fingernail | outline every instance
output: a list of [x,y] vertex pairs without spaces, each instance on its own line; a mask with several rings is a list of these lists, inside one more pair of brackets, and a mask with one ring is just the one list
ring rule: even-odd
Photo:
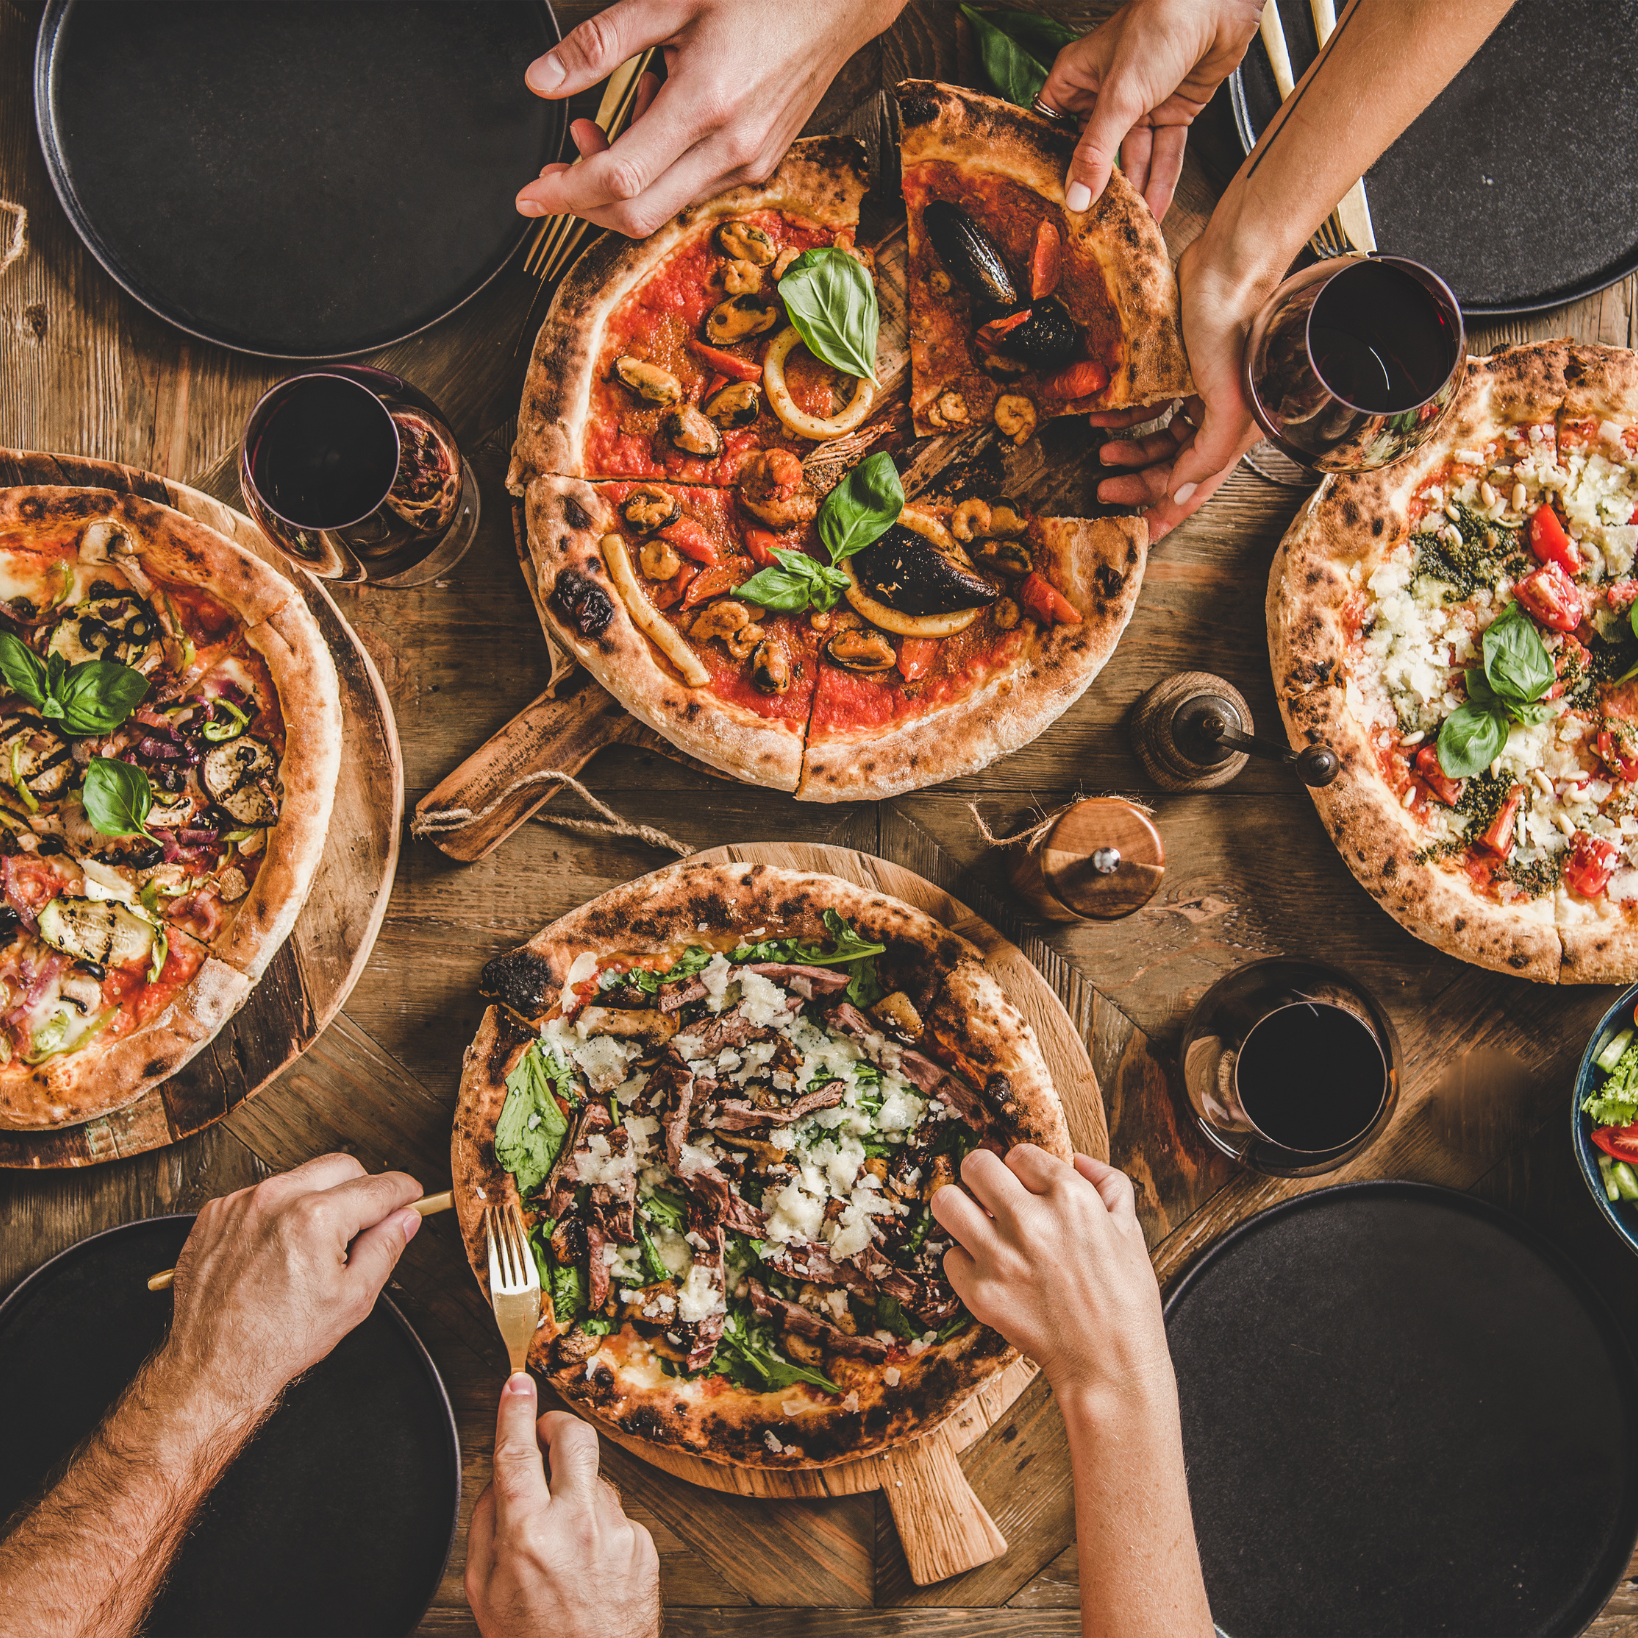
[[1176,504],[1186,504],[1198,487],[1197,483],[1192,482],[1180,486],[1171,497]]
[[554,54],[549,54],[532,63],[526,73],[526,85],[537,94],[549,95],[566,79],[566,70]]
[[506,1393],[519,1395],[533,1395],[534,1388],[532,1380],[526,1372],[516,1372],[509,1377],[505,1389]]
[[1086,210],[1092,202],[1091,190],[1079,180],[1070,183],[1065,196],[1066,208],[1072,212],[1081,212]]
[[516,202],[516,208],[519,213],[527,217],[538,217],[545,214],[545,209],[540,203],[532,199],[520,197]]

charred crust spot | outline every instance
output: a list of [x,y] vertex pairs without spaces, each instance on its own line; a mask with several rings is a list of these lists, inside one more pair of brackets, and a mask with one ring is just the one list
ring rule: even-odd
[[591,638],[601,636],[613,619],[614,605],[607,593],[590,577],[568,568],[559,572],[554,585],[553,601],[562,616],[581,636]]
[[148,1063],[142,1071],[144,1078],[160,1076],[166,1072],[166,1066],[160,1059]]
[[1357,527],[1361,520],[1360,510],[1356,502],[1350,497],[1344,497],[1340,508],[1343,522],[1350,529]]
[[1516,953],[1508,957],[1508,965],[1515,970],[1523,970],[1529,966],[1529,957],[1521,953]]
[[900,117],[905,125],[914,126],[931,123],[937,118],[939,110],[937,102],[931,98],[917,94],[912,94],[899,98]]
[[564,516],[571,527],[577,530],[590,530],[593,526],[593,520],[573,496],[563,496]]
[[1125,576],[1110,564],[1101,564],[1094,572],[1094,578],[1102,596],[1107,599],[1112,599],[1118,595],[1125,583]]
[[487,1000],[496,1001],[522,1015],[530,1016],[544,1010],[549,995],[555,993],[556,982],[549,962],[525,946],[490,960],[481,970],[478,993]]
[[1371,534],[1375,537],[1380,537],[1384,530],[1385,526],[1385,520],[1380,516],[1372,520],[1371,529]]
[[1468,925],[1466,917],[1457,917],[1452,924],[1452,930],[1456,933],[1461,933]]

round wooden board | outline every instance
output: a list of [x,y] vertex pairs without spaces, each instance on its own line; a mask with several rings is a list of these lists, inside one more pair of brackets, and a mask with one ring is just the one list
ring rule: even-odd
[[[978,947],[1008,995],[1034,1029],[1065,1109],[1074,1148],[1106,1160],[1110,1152],[1104,1103],[1086,1050],[1063,1003],[1022,951],[932,882],[895,863],[851,849],[827,845],[766,843],[724,846],[694,855],[689,862],[759,863],[796,870],[826,873],[901,899],[925,911]],[[845,1495],[903,1484],[923,1447],[936,1441],[950,1458],[979,1439],[1014,1402],[1037,1372],[1031,1361],[1020,1359],[996,1376],[953,1415],[900,1452],[822,1468],[769,1470],[738,1467],[668,1450],[598,1424],[604,1434],[650,1464],[685,1480],[721,1491],[759,1497],[792,1498]]]
[[239,1012],[183,1070],[123,1109],[84,1125],[43,1132],[0,1131],[0,1168],[37,1168],[84,1166],[169,1145],[207,1127],[268,1084],[311,1045],[345,1001],[362,972],[383,920],[396,868],[404,806],[402,763],[393,714],[374,663],[321,584],[279,556],[248,517],[203,493],[145,471],[81,457],[0,450],[0,486],[59,485],[103,488],[132,493],[171,506],[227,536],[288,576],[314,613],[336,663],[343,709],[345,746],[327,845],[305,906],[287,943],[278,951]]

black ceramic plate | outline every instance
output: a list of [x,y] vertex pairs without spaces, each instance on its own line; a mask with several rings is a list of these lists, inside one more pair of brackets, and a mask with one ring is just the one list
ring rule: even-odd
[[1638,1369],[1607,1308],[1569,1262],[1513,1218],[1469,1196],[1414,1183],[1378,1182],[1329,1188],[1274,1207],[1229,1232],[1193,1266],[1167,1302],[1167,1328],[1179,1379],[1191,1498],[1213,1616],[1231,1638],[1468,1635],[1497,1638],[1580,1633],[1620,1582],[1638,1534]]
[[557,29],[547,0],[396,0],[51,0],[42,19],[34,74],[38,128],[52,181],[70,219],[97,259],[138,300],[185,331],[238,350],[284,358],[334,358],[382,347],[424,328],[459,306],[499,271],[530,226],[514,209],[516,190],[558,156],[564,133],[562,106],[533,97],[522,81],[527,64],[557,41]]
[[[1461,74],[1367,173],[1366,187],[1379,249],[1421,261],[1444,276],[1469,316],[1504,316],[1544,310],[1600,290],[1638,268],[1638,167],[1633,164],[1633,132],[1638,129],[1638,0],[1519,0]],[[1230,84],[1241,140],[1248,150],[1280,104],[1271,69],[1259,35]],[[1309,0],[1280,0],[1280,11],[1298,80],[1317,52]]]
[[[145,1637],[288,1638],[406,1634],[417,1626],[439,1584],[460,1509],[460,1459],[451,1409],[431,1359],[395,1307],[383,1296],[370,1317],[293,1389],[208,1499],[144,1630]],[[33,1494],[52,1468],[93,1428],[164,1332],[171,1312],[171,1295],[146,1291],[147,1276],[175,1263],[194,1219],[165,1217],[125,1225],[81,1242],[33,1273],[0,1306],[0,1519]]]

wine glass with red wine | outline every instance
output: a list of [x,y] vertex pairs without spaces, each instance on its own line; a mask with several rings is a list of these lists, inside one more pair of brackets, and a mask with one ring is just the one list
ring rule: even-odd
[[365,366],[337,365],[283,380],[268,391],[252,410],[241,444],[240,481],[248,509],[265,534],[292,560],[321,578],[397,588],[425,584],[451,569],[475,539],[479,513],[478,485],[437,405],[400,377]]
[[1278,287],[1252,322],[1244,357],[1244,382],[1252,411],[1271,444],[1313,474],[1364,472],[1388,465],[1415,451],[1436,431],[1455,398],[1465,367],[1466,341],[1460,306],[1436,273],[1408,259],[1375,255],[1331,258],[1299,271]]
[[1274,957],[1239,968],[1214,984],[1194,1007],[1181,1045],[1184,1085],[1195,1118],[1207,1137],[1219,1148],[1258,1171],[1277,1176],[1312,1176],[1338,1168],[1369,1144],[1392,1117],[1401,1079],[1399,1046],[1391,1021],[1366,990],[1340,971],[1317,962]]

